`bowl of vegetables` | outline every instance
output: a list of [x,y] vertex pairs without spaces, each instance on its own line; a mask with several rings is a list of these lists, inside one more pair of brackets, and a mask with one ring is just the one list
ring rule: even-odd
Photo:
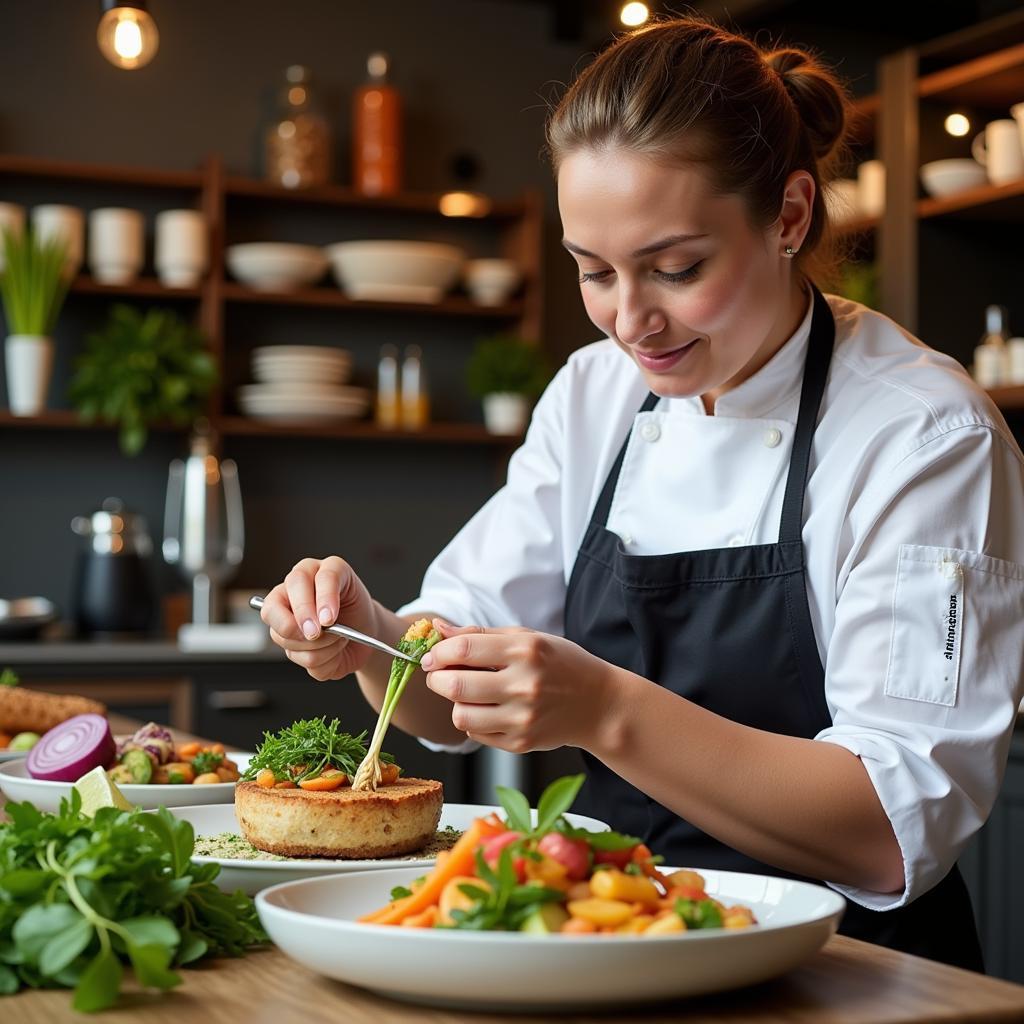
[[248,763],[249,753],[226,751],[221,743],[202,747],[198,742],[177,744],[168,730],[152,722],[119,742],[112,736],[107,720],[99,714],[76,715],[45,733],[34,745],[25,758],[0,764],[0,789],[13,802],[29,801],[39,810],[56,812],[76,781],[97,767],[103,767],[129,802],[142,808],[169,807],[233,802],[235,783]]

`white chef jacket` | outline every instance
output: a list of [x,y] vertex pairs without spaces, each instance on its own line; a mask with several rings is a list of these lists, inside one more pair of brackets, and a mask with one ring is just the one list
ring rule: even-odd
[[[843,746],[861,758],[893,827],[904,858],[906,888],[896,896],[833,885],[858,904],[879,910],[898,908],[938,883],[991,811],[1001,783],[1024,676],[1024,458],[999,412],[955,360],[926,347],[887,318],[858,304],[829,295],[836,324],[835,348],[812,450],[802,529],[810,617],[825,672],[825,696],[833,723],[814,738]],[[607,523],[630,553],[644,555],[777,542],[811,318],[810,310],[795,333],[760,371],[718,399],[711,417],[698,398],[662,399],[651,412],[637,413],[648,390],[636,365],[610,339],[574,352],[540,399],[523,445],[510,460],[507,482],[461,530],[428,568],[420,596],[400,613],[434,612],[458,624],[521,626],[562,635],[566,587],[593,507],[625,436],[630,438]]]

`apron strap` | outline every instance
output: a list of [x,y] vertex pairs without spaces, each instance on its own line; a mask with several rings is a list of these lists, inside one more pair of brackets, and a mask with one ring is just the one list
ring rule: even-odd
[[800,541],[802,534],[802,512],[812,444],[821,402],[827,381],[834,343],[835,325],[831,310],[819,289],[811,283],[813,310],[799,405],[799,410],[783,502],[779,534],[779,543]]

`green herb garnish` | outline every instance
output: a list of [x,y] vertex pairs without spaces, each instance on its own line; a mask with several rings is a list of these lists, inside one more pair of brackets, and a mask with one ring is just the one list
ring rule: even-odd
[[401,886],[396,886],[391,889],[390,895],[390,899],[392,902],[409,897],[413,895],[413,891],[407,887]]
[[93,819],[82,815],[79,792],[73,790],[57,814],[42,813],[27,802],[4,807],[11,821],[0,824],[0,995],[16,992],[22,987],[74,987],[73,1009],[88,1012],[106,1008],[116,1003],[126,963],[142,986],[167,989],[182,981],[173,968],[212,954],[242,955],[248,947],[267,941],[251,899],[243,893],[223,894],[214,883],[219,865],[193,863],[193,826],[161,809],[154,813],[100,808]]
[[191,764],[196,775],[214,772],[220,767],[224,759],[224,755],[213,751],[201,751],[192,759]]
[[412,658],[414,662],[398,658],[393,659],[388,685],[369,749],[352,779],[352,790],[376,789],[381,777],[379,761],[383,759],[380,749],[389,724],[407,683],[415,672],[422,657],[442,638],[439,632],[431,626],[428,620],[422,619],[412,624],[396,646],[398,650]]
[[[273,770],[276,781],[291,781],[297,783],[303,779],[317,777],[330,767],[344,772],[351,778],[366,755],[365,730],[356,736],[341,731],[339,719],[335,718],[329,722],[323,717],[298,721],[274,734],[265,731],[264,737],[242,778],[251,781],[262,768]],[[392,755],[381,752],[380,759],[386,763],[394,763]]]
[[674,906],[674,910],[682,919],[689,929],[721,928],[723,924],[721,913],[716,905],[708,899],[700,900],[677,899]]

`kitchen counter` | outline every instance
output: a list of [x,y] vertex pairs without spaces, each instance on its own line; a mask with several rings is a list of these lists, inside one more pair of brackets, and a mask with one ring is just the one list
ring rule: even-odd
[[[667,1024],[686,1020],[687,1024],[792,1024],[815,1022],[834,1024],[899,1024],[951,1022],[1007,1022],[1024,1020],[1024,988],[837,935],[806,964],[782,978],[737,992],[655,1006],[651,1010],[617,1011],[612,1018],[593,1014],[489,1015],[415,1007],[385,999],[315,974],[273,949],[256,952],[237,960],[216,960],[182,971],[183,985],[163,995],[128,988],[116,1009],[104,1013],[101,1019],[124,1024],[179,1024],[190,1020],[244,1021],[248,1024],[290,1024],[294,1021],[344,1020],[349,1024],[474,1024],[497,1019],[505,1024],[562,1020],[567,1024]],[[72,1018],[69,991],[30,991],[0,1000],[5,1018],[24,1024],[46,1024]]]
[[49,640],[4,642],[0,643],[0,665],[98,665],[151,664],[162,665],[219,662],[285,662],[282,650],[272,645],[255,652],[233,651],[182,651],[173,640],[160,639],[119,641],[105,640]]

